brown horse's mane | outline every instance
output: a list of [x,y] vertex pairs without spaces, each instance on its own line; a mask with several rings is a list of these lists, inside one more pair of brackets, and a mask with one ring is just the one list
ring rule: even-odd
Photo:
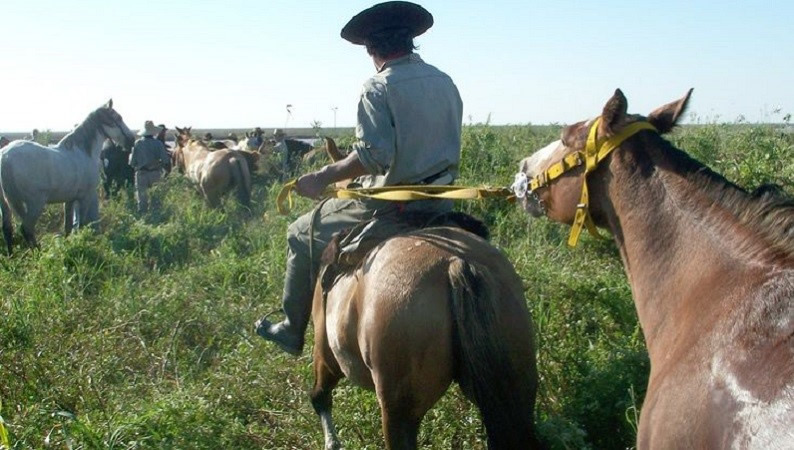
[[[669,141],[662,139],[665,153],[671,157],[671,163],[690,181],[698,188],[709,196],[714,202],[733,214],[739,223],[754,231],[757,235],[754,239],[748,236],[734,246],[745,249],[762,250],[757,244],[763,243],[763,249],[771,249],[784,255],[794,256],[794,198],[785,193],[781,187],[773,184],[766,184],[750,192],[729,181],[723,176],[715,172],[683,151],[673,146]],[[725,236],[732,232],[725,229]]]
[[73,131],[65,136],[59,143],[59,147],[70,150],[79,149],[90,155],[91,147],[96,132],[103,123],[101,116],[100,118],[102,107],[90,113],[83,122],[76,127]]

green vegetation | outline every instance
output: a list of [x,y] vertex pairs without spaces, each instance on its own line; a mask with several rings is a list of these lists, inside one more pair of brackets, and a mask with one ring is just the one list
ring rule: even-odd
[[[252,333],[252,323],[259,315],[279,308],[287,224],[311,204],[301,199],[291,218],[278,216],[273,205],[278,188],[260,179],[255,187],[253,212],[247,214],[230,196],[221,210],[209,211],[191,185],[183,177],[173,176],[157,188],[163,209],[142,219],[136,218],[129,192],[102,204],[101,233],[79,232],[67,239],[57,236],[61,221],[59,208],[50,208],[40,226],[42,249],[0,258],[0,448],[150,448],[213,449],[230,448],[305,449],[322,447],[322,431],[306,396],[312,379],[310,355],[290,359]],[[538,404],[540,433],[555,448],[621,449],[633,446],[649,365],[630,292],[614,244],[585,237],[576,250],[565,248],[567,229],[542,219],[532,221],[512,204],[463,202],[459,208],[486,219],[492,228],[493,242],[507,252],[528,287],[526,296],[537,328],[540,383]],[[794,178],[794,137],[773,126],[693,125],[677,131],[671,139],[736,183],[752,189],[764,182],[790,183]],[[559,127],[473,125],[464,129],[464,162],[461,184],[509,185],[519,160],[557,137]],[[426,448],[483,449],[483,433],[476,411],[455,388],[425,417],[419,442]],[[349,449],[382,449],[378,406],[373,394],[344,383],[335,392],[335,416],[342,440]]]

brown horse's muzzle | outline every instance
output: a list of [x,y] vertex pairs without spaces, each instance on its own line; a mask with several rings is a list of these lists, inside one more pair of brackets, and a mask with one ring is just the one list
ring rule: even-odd
[[[516,174],[514,182],[511,188],[518,201],[526,212],[530,214],[533,217],[537,218],[545,215],[545,209],[542,201],[535,191],[530,190],[529,185],[529,181],[533,175],[527,173],[523,170]],[[524,165],[522,162],[522,168]]]

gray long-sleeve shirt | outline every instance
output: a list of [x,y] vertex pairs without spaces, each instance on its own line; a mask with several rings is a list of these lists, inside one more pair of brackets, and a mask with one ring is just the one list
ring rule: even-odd
[[131,152],[129,162],[134,170],[153,170],[170,167],[170,158],[162,142],[150,136],[145,136],[136,142]]
[[461,146],[462,102],[458,91],[450,77],[433,66],[427,64],[415,53],[389,61],[372,77],[364,85],[358,108],[358,121],[355,136],[360,140],[353,146],[360,160],[369,173],[373,175],[362,180],[365,187],[374,187],[415,183],[447,170],[453,179],[457,177]]

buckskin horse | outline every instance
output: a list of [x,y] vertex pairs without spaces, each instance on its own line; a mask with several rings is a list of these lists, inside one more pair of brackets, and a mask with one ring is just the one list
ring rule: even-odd
[[340,445],[331,416],[332,391],[342,377],[348,377],[353,384],[376,392],[381,411],[382,429],[388,449],[416,449],[419,425],[425,414],[442,396],[453,380],[458,382],[465,396],[478,406],[486,429],[489,447],[493,449],[539,449],[534,430],[534,406],[537,384],[533,326],[525,301],[521,281],[505,255],[479,236],[455,227],[432,227],[405,233],[387,240],[357,264],[346,266],[333,263],[337,249],[335,240],[323,254],[324,267],[315,291],[312,310],[315,338],[313,354],[315,381],[310,397],[322,424],[326,449],[338,449]]
[[211,150],[204,141],[191,138],[191,127],[177,128],[176,145],[172,153],[172,159],[176,168],[197,184],[208,205],[213,208],[220,205],[221,197],[232,188],[236,188],[238,200],[245,206],[250,206],[251,184],[251,175],[246,157],[236,151],[227,149]]
[[112,106],[112,99],[106,104],[91,112],[85,120],[53,147],[47,147],[31,141],[14,141],[0,151],[0,207],[4,237],[10,255],[13,236],[12,211],[21,219],[23,236],[30,247],[36,247],[35,225],[47,203],[65,203],[64,229],[67,236],[74,225],[96,224],[99,218],[97,188],[99,180],[99,156],[104,140],[108,139],[131,147],[135,137]]
[[562,130],[562,138],[522,161],[515,188],[527,212],[573,226],[570,244],[575,244],[579,230],[603,226],[611,231],[624,264],[649,353],[651,369],[637,436],[638,448],[747,448],[770,449],[794,448],[794,200],[768,190],[750,194],[687,155],[661,136],[674,128],[687,106],[691,90],[681,99],[654,110],[647,118],[627,114],[627,100],[618,89],[598,119],[579,122]]

